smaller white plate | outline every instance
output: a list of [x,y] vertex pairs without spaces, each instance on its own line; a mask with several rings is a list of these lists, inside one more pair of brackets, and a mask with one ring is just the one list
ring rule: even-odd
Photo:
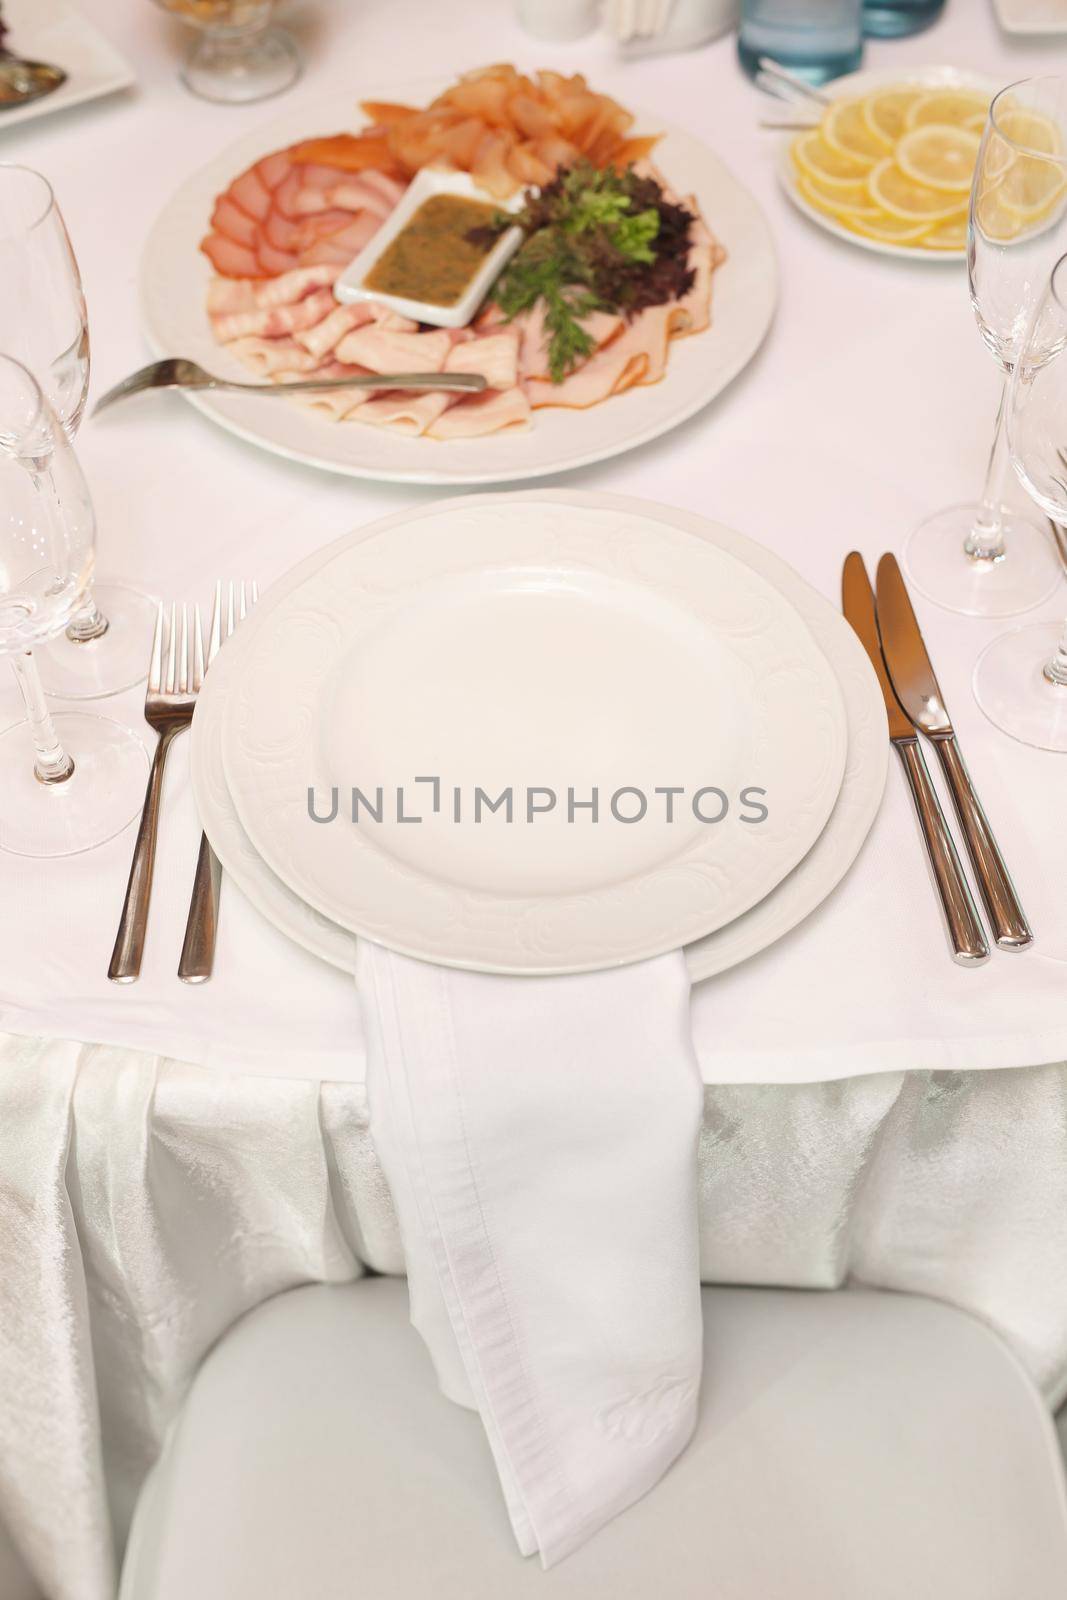
[[[780,142],[777,171],[782,187],[793,204],[820,228],[851,245],[882,255],[915,262],[959,262],[966,260],[966,250],[934,251],[882,242],[851,231],[809,203],[799,191],[790,148],[798,132],[791,130]],[[912,69],[902,68],[851,73],[825,86],[836,98],[854,98],[891,84],[904,84],[926,89],[950,87],[974,89],[993,96],[1001,86],[976,73],[950,67],[929,67]],[[1060,0],[1066,7],[1067,0]]]
[[29,119],[65,109],[130,87],[135,79],[129,64],[100,32],[64,0],[6,0],[2,11],[8,28],[7,47],[20,56],[62,67],[68,74],[67,81],[53,93],[27,105],[0,113],[0,131]]
[[1006,32],[1018,34],[1044,34],[1067,33],[1067,0],[994,0],[994,8],[999,24]]
[[497,242],[459,300],[448,306],[367,289],[365,282],[375,265],[427,199],[445,193],[489,204],[497,210],[517,210],[524,204],[521,194],[501,203],[478,186],[468,174],[425,168],[414,178],[398,204],[372,239],[343,272],[335,284],[335,297],[344,304],[370,300],[412,320],[440,327],[463,327],[470,323],[493,282],[522,242],[522,231],[516,227],[508,230]]

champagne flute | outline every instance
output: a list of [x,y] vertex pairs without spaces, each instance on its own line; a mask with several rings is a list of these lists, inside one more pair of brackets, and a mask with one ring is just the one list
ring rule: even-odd
[[[33,169],[4,163],[0,168],[0,349],[19,360],[35,375],[68,437],[73,440],[84,413],[90,370],[90,351],[85,301],[79,271],[63,220],[48,181]],[[115,693],[142,681],[147,674],[156,604],[150,597],[126,585],[99,583],[87,592],[82,608],[72,616],[64,633],[40,652],[41,675],[48,692],[69,699],[88,699]]]
[[139,811],[149,764],[143,744],[128,729],[105,717],[83,713],[49,714],[32,651],[63,630],[84,605],[93,570],[95,531],[91,499],[71,444],[35,379],[24,366],[0,354],[0,654],[9,656],[26,709],[26,720],[0,733],[0,848],[30,856],[64,856],[91,848],[120,832]]
[[[1062,526],[1067,526],[1067,344],[1067,259],[1065,255],[1057,264],[1037,308],[1017,360],[1009,388],[1007,406],[1007,436],[1012,464],[1026,490],[1042,511]],[[997,726],[1021,742],[1067,754],[1067,627],[1053,621],[1023,625],[995,639],[979,657],[974,674],[975,695],[984,712]]]
[[909,579],[920,592],[950,610],[976,616],[1006,616],[1033,608],[1049,597],[1059,582],[1059,565],[1045,525],[1030,512],[1006,508],[1003,501],[1008,464],[1003,425],[1007,384],[1031,315],[1054,263],[1067,246],[1067,78],[1044,77],[1021,81],[1000,91],[990,106],[977,157],[971,192],[968,237],[970,295],[982,337],[1004,375],[1004,386],[981,502],[943,510],[918,526],[905,545],[904,563]]

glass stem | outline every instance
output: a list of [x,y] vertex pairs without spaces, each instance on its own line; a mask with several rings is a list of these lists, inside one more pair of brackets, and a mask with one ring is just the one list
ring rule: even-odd
[[53,785],[65,782],[74,772],[74,763],[60,743],[49,712],[35,662],[31,654],[27,652],[11,656],[13,669],[23,700],[34,749],[34,770],[37,778],[42,784]]
[[1004,421],[1008,381],[1006,377],[997,414],[993,441],[988,463],[979,513],[964,546],[965,553],[973,560],[992,563],[1003,559],[1006,552],[1003,530],[1003,493],[1008,464]]
[[1043,668],[1044,677],[1055,686],[1067,688],[1067,623],[1065,623],[1056,651]]
[[97,605],[92,590],[90,590],[84,605],[74,613],[65,631],[65,635],[68,640],[75,643],[86,643],[100,638],[108,631],[109,622]]

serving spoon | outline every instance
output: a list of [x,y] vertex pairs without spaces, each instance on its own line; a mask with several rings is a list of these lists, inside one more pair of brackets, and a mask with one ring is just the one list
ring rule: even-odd
[[9,109],[15,109],[52,93],[68,80],[66,71],[54,65],[20,58],[7,48],[4,42],[7,32],[7,27],[0,18],[0,114]]

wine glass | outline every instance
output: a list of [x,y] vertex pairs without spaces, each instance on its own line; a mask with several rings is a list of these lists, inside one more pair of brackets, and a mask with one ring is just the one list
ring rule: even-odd
[[[1047,515],[1062,526],[1067,526],[1067,339],[1067,255],[1057,263],[1025,337],[1008,390],[1006,428],[1011,461],[1028,494]],[[1048,622],[1023,625],[994,640],[979,657],[973,678],[976,698],[989,719],[1014,738],[1039,748],[1067,753],[1067,626]]]
[[79,712],[50,716],[31,651],[63,630],[84,604],[93,571],[95,529],[91,499],[71,445],[35,378],[20,363],[0,354],[0,654],[9,656],[26,709],[26,720],[0,733],[0,848],[29,856],[63,856],[92,848],[121,831],[139,811],[149,766],[144,746],[135,735],[111,719]]
[[[63,220],[48,181],[34,169],[4,163],[0,167],[0,349],[22,362],[36,377],[69,438],[73,439],[83,416],[89,381],[90,353],[85,301],[79,271]],[[148,669],[156,602],[131,586],[97,582],[61,636],[40,652],[41,675],[48,692],[68,699],[88,699],[115,693],[144,680]]]
[[[1020,81],[1001,91],[991,103],[980,143],[971,190],[968,236],[969,291],[982,336],[1008,381],[1036,301],[1046,285],[1053,264],[1067,246],[1067,78],[1046,77]],[[903,560],[910,580],[919,591],[950,610],[976,616],[1006,616],[1033,608],[1051,595],[1059,581],[1058,562],[1046,528],[1031,512],[1011,510],[1002,503],[1008,467],[1004,436],[1005,401],[1003,392],[981,502],[941,511],[920,525],[907,541]]]
[[283,91],[296,81],[301,71],[301,57],[288,32],[271,24],[275,0],[156,0],[160,7],[201,30],[187,57],[181,76],[187,87],[199,97],[215,102],[238,104],[260,100]]

